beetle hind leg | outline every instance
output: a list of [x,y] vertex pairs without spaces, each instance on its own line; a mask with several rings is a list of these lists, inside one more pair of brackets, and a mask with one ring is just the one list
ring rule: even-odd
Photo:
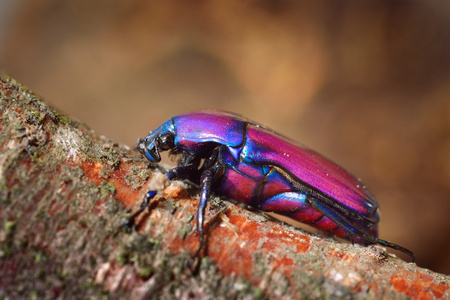
[[313,197],[307,196],[306,194],[297,192],[284,192],[276,195],[268,199],[257,207],[262,210],[282,214],[328,232],[333,232],[341,229],[345,234],[344,236],[354,242],[354,241],[368,245],[371,244],[379,244],[405,253],[410,256],[413,263],[415,259],[413,252],[396,244],[380,239],[370,233],[370,227],[365,227],[359,223],[365,224],[363,220],[356,220],[348,217],[344,212],[337,209],[328,204]]
[[401,246],[384,240],[378,239],[377,238],[377,243],[383,246],[391,248],[402,252],[406,254],[411,258],[411,262],[415,262],[415,254],[411,251],[408,249]]
[[411,258],[412,262],[415,262],[415,256],[413,252],[403,247],[398,245],[378,238],[370,233],[369,230],[358,224],[358,222],[350,219],[346,218],[338,211],[334,209],[325,203],[321,202],[314,198],[311,198],[310,201],[312,206],[314,207],[335,223],[345,232],[352,242],[359,238],[362,242],[367,245],[374,244],[379,244],[383,246],[391,248],[402,252],[406,254]]
[[[345,218],[338,212],[334,209],[321,201],[309,196],[304,193],[296,192],[285,192],[276,195],[268,199],[259,205],[259,208],[265,211],[269,211],[291,217],[294,219],[313,226],[319,229],[329,232],[335,231],[339,228],[343,230],[350,240],[353,240],[358,237],[362,237],[368,234],[361,230],[350,221]],[[370,245],[377,242],[374,240],[370,240],[365,239]]]
[[321,201],[320,201],[313,197],[312,196],[309,200],[313,208],[321,213],[337,225],[341,229],[344,231],[348,238],[353,242],[356,240],[360,243],[371,244],[377,243],[377,238],[368,232],[370,231],[357,223],[359,222],[348,217],[342,212]]

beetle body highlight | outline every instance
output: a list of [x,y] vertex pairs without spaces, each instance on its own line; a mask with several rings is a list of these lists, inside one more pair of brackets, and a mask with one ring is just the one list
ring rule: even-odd
[[310,149],[286,138],[263,126],[235,114],[218,111],[198,111],[172,117],[143,139],[138,141],[138,150],[152,162],[161,161],[160,151],[170,151],[181,156],[178,166],[168,172],[168,179],[188,179],[202,186],[197,217],[197,229],[200,233],[200,250],[203,244],[203,220],[205,208],[211,191],[244,203],[260,210],[280,214],[343,238],[366,245],[377,243],[407,253],[414,261],[414,255],[411,251],[393,243],[378,239],[378,204],[372,193],[357,179],[339,166]]

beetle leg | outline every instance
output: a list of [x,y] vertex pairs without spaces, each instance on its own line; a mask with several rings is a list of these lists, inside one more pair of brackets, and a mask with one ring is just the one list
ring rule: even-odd
[[194,257],[197,257],[203,247],[204,243],[204,228],[203,230],[204,219],[207,202],[209,200],[211,189],[211,182],[213,177],[213,173],[209,170],[205,170],[202,174],[201,179],[201,187],[200,200],[198,209],[197,214],[197,223],[196,230],[200,236],[200,243],[198,248],[195,253]]
[[366,230],[360,226],[354,224],[349,220],[344,217],[324,203],[319,201],[316,199],[311,197],[309,200],[312,206],[334,222],[343,230],[344,230],[351,240],[353,242],[355,238],[360,238],[367,244],[379,244],[383,246],[391,248],[402,252],[406,254],[411,258],[412,262],[415,262],[415,256],[413,252],[403,247],[393,243],[383,240],[379,239],[371,234]]
[[192,175],[198,173],[198,169],[200,164],[200,158],[190,157],[187,159],[183,159],[183,160],[184,161],[180,162],[180,165],[170,170],[167,174],[167,176],[169,180],[178,179],[191,179]]
[[[363,227],[356,221],[350,218],[342,212],[322,201],[312,196],[298,192],[286,192],[274,196],[268,199],[259,205],[259,208],[265,211],[270,211],[288,216],[302,210],[312,209],[320,213],[319,217],[309,214],[313,219],[307,220],[305,215],[303,221],[308,224],[316,223],[326,217],[345,232],[350,240],[353,242],[356,238],[360,238],[365,244],[374,244],[379,243],[389,247],[389,243],[384,243],[376,237],[369,233],[367,229]],[[394,249],[400,250],[400,246]]]
[[353,244],[354,238],[358,237],[362,238],[366,243],[371,244],[376,243],[376,238],[358,226],[352,223],[349,219],[344,217],[337,211],[325,203],[320,201],[313,197],[311,197],[308,199],[313,208],[317,210],[334,222],[340,228],[344,231],[352,242]]
[[415,254],[411,251],[399,245],[392,243],[388,241],[383,240],[376,238],[378,244],[387,247],[400,251],[410,256],[412,262],[415,262]]
[[379,239],[371,234],[363,227],[356,222],[342,214],[325,203],[315,198],[302,193],[294,192],[286,192],[274,196],[261,203],[258,208],[267,211],[288,215],[300,210],[312,208],[328,218],[344,231],[352,242],[357,238],[360,238],[365,244],[379,244],[405,253],[410,256],[413,263],[415,260],[414,254],[409,250],[396,244],[383,240]]
[[157,191],[148,191],[145,195],[143,200],[141,201],[139,210],[129,217],[125,223],[124,221],[124,226],[128,232],[131,232],[132,230],[135,226],[135,221],[136,217],[142,213],[148,206],[152,198],[156,195]]

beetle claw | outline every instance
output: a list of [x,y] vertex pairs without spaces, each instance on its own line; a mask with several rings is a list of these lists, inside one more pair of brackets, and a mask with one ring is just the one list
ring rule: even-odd
[[125,229],[126,233],[130,233],[134,231],[135,229],[135,222],[134,218],[128,218],[128,220],[123,222],[122,225]]
[[190,275],[196,274],[198,272],[200,263],[200,258],[196,256],[188,258],[184,267],[185,267],[185,272],[186,272]]

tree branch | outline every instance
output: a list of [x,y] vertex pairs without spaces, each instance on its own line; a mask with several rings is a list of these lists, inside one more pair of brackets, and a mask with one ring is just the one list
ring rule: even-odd
[[[97,135],[87,127],[50,107],[32,92],[4,74],[0,79],[1,112],[0,161],[0,296],[8,298],[40,297],[45,298],[85,298],[106,296],[110,298],[188,298],[306,298],[350,297],[373,298],[405,296],[428,299],[450,297],[450,278],[424,269],[388,254],[379,246],[364,247],[340,242],[329,238],[321,238],[289,225],[269,219],[260,213],[246,210],[230,202],[213,197],[206,214],[207,246],[197,274],[187,271],[185,265],[198,246],[198,237],[194,233],[195,215],[197,207],[196,190],[181,182],[173,182],[164,189],[166,178],[161,171],[127,147]],[[131,209],[136,210],[137,204],[149,188],[162,191],[152,202],[151,207],[138,221],[137,232],[127,234],[121,225]]]

